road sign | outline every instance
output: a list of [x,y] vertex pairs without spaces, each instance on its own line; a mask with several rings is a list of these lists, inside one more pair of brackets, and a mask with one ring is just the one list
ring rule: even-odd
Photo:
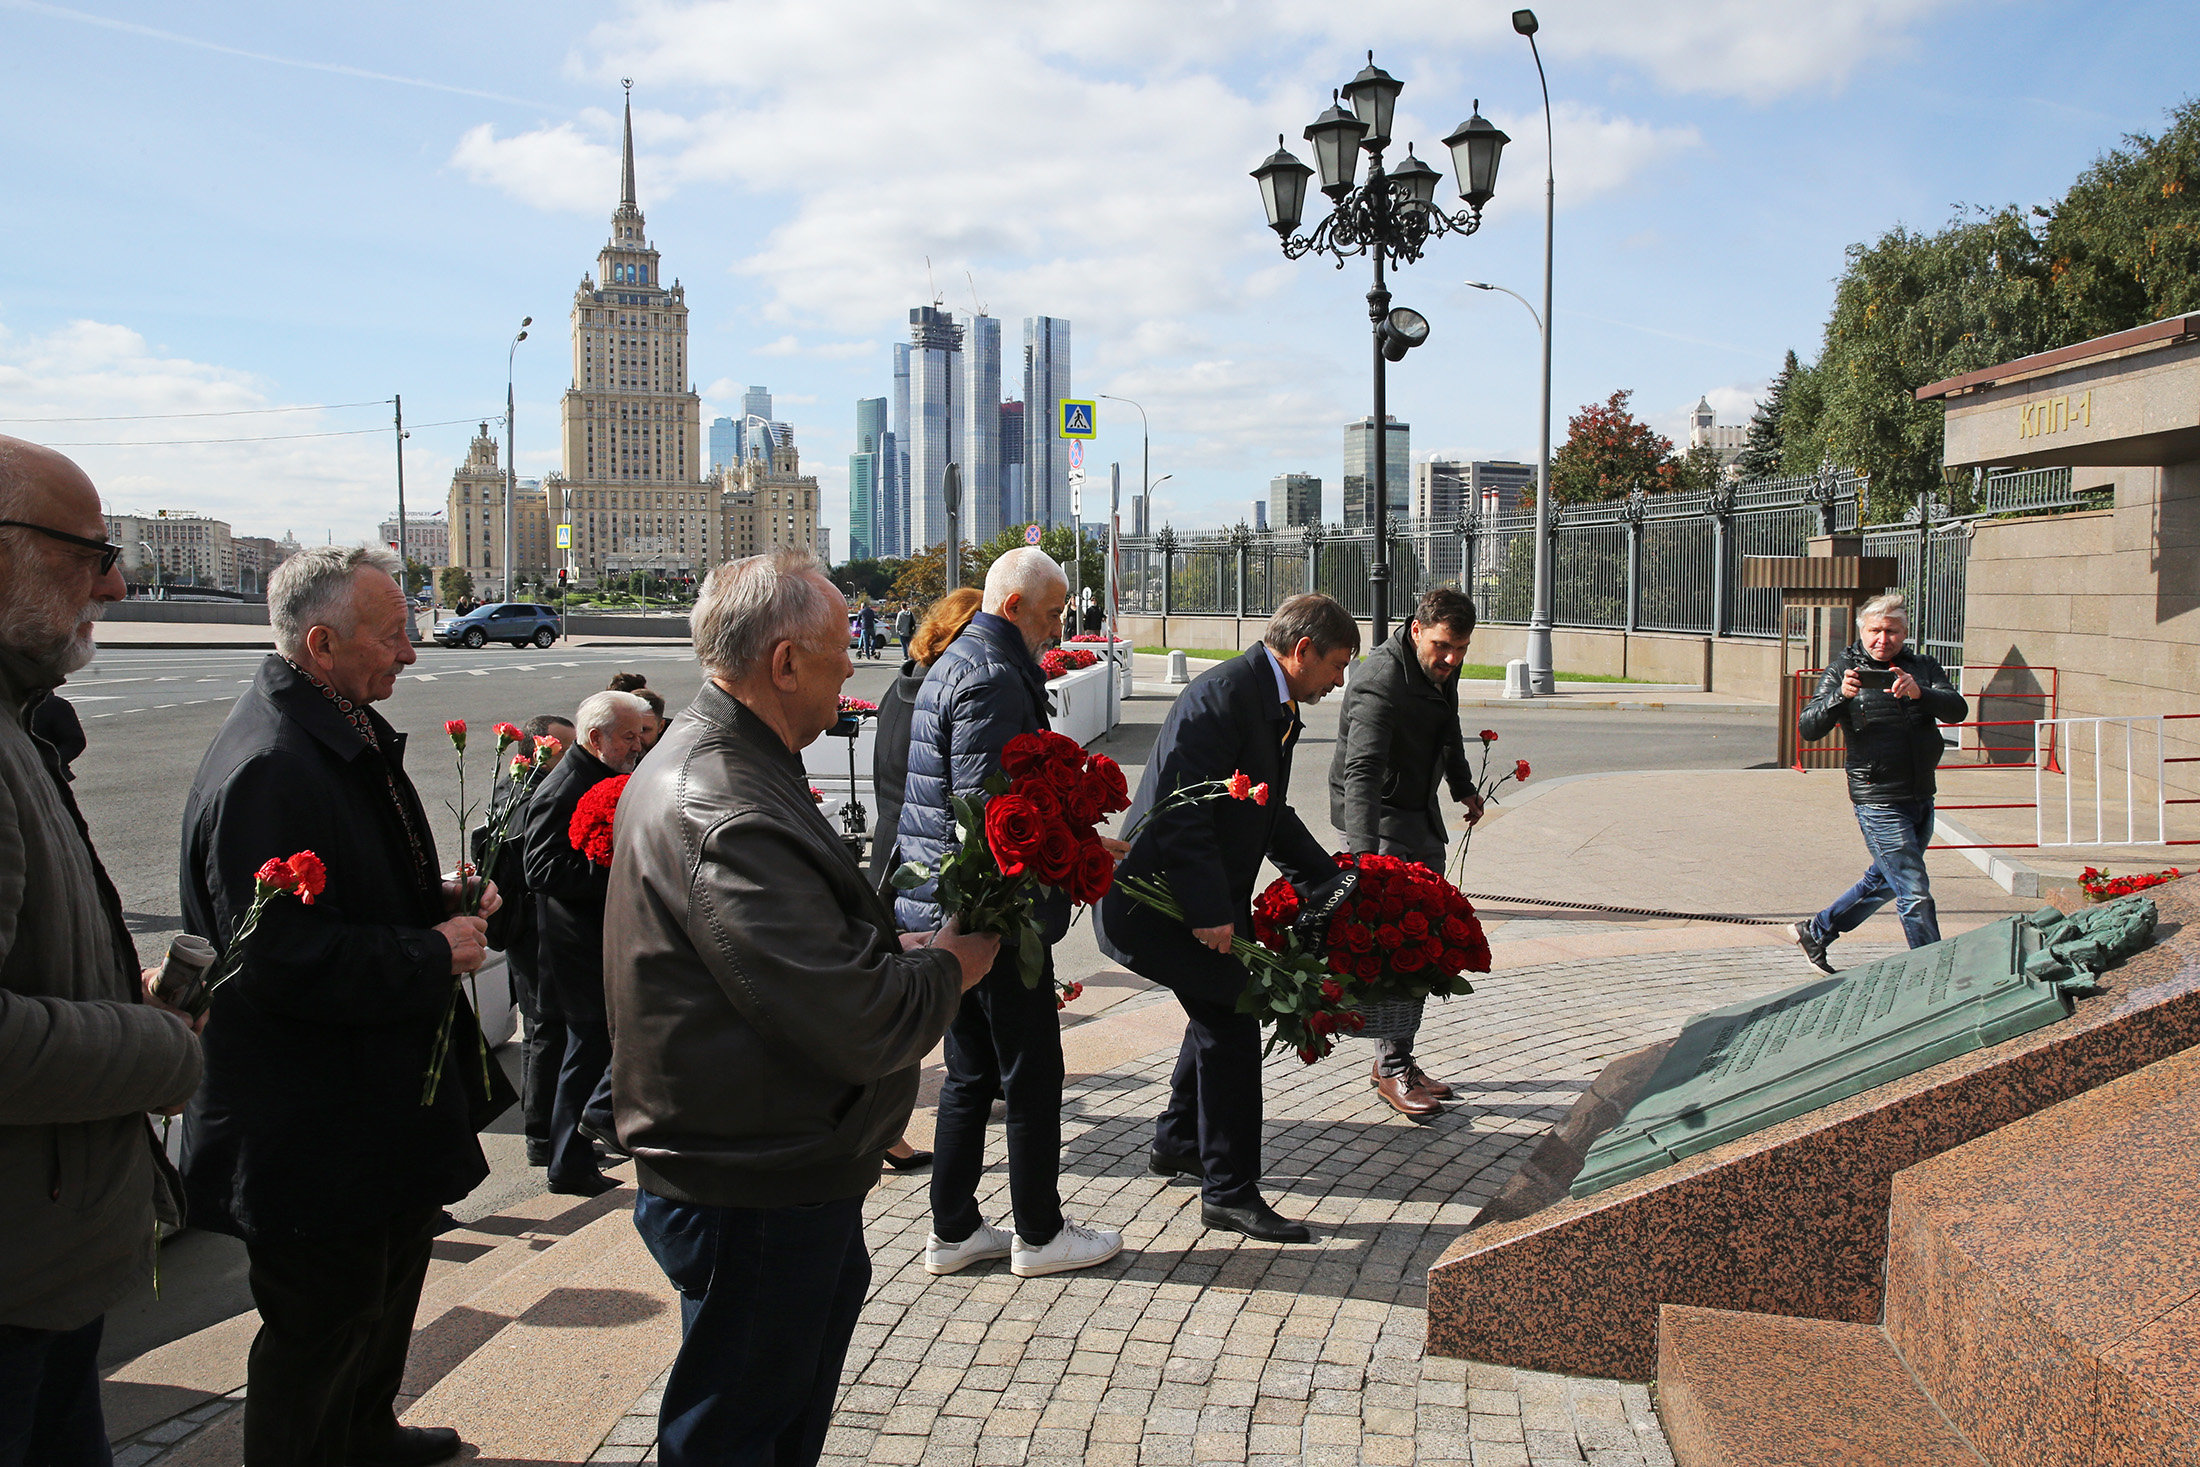
[[561,524],[556,527],[556,536],[555,543],[557,549],[571,549],[571,532],[572,528],[570,524]]
[[1085,446],[1083,441],[1073,440],[1069,443],[1068,454],[1068,462],[1072,469],[1080,469],[1083,463]]
[[1070,495],[1072,518],[1081,518],[1082,510],[1082,490],[1084,485],[1085,475],[1081,464],[1073,464],[1068,472],[1068,484]]
[[1024,535],[1024,541],[1027,546],[1036,546],[1040,544],[1042,534],[1040,526],[1033,524],[1027,526]]
[[1089,440],[1096,437],[1096,402],[1089,400],[1074,400],[1062,399],[1060,403],[1059,436],[1063,438]]

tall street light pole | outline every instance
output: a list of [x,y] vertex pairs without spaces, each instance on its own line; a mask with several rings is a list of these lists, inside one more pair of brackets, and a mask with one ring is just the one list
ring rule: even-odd
[[501,600],[513,600],[513,543],[515,524],[516,479],[513,370],[517,345],[527,339],[531,316],[525,317],[508,350],[507,424],[507,482],[502,515],[502,537],[503,547]]
[[418,630],[411,601],[412,590],[409,578],[409,535],[405,499],[403,446],[408,434],[403,428],[401,394],[395,394],[393,400],[396,459],[397,524],[399,539],[397,548],[400,561],[399,585],[407,600],[406,623],[408,640],[416,645],[419,641]]
[[[1113,640],[1116,634],[1117,562],[1119,551],[1119,476],[1111,469],[1111,481],[1107,583],[1106,625],[1113,657]],[[1150,515],[1152,481],[1150,477],[1150,427],[1144,407],[1131,399],[1109,394],[1098,394],[1102,399],[1121,402],[1138,410],[1141,420],[1141,483],[1140,502],[1146,514]]]
[[1542,333],[1541,405],[1532,608],[1526,643],[1530,690],[1537,695],[1555,694],[1552,645],[1553,601],[1550,471],[1551,448],[1553,225],[1555,198],[1553,135],[1547,81],[1534,37],[1540,26],[1532,9],[1520,9],[1512,13],[1514,30],[1529,40],[1541,87],[1546,124],[1546,220],[1544,262],[1544,304],[1540,322]]
[[[1387,366],[1427,339],[1429,321],[1415,310],[1392,306],[1385,272],[1419,260],[1428,241],[1445,233],[1472,234],[1480,227],[1483,207],[1492,196],[1505,134],[1475,112],[1443,142],[1451,154],[1459,196],[1469,207],[1449,215],[1433,202],[1441,174],[1409,152],[1405,160],[1387,172],[1382,161],[1402,83],[1373,64],[1371,51],[1368,65],[1336,94],[1333,106],[1303,131],[1314,150],[1317,168],[1309,168],[1281,147],[1255,170],[1270,227],[1277,232],[1287,259],[1318,252],[1335,258],[1338,268],[1351,256],[1366,254],[1372,258],[1373,282],[1367,296],[1373,341],[1373,463],[1368,490],[1374,545],[1370,578],[1372,635],[1377,644],[1388,637],[1389,620]],[[1306,181],[1319,170],[1321,191],[1333,201],[1332,213],[1306,235],[1293,237],[1303,211]],[[1369,154],[1368,182],[1355,187],[1358,153]]]

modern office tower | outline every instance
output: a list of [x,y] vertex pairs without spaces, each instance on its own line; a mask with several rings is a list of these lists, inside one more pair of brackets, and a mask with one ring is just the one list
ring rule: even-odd
[[881,473],[885,488],[886,533],[881,537],[892,547],[886,552],[899,559],[910,554],[909,457],[910,431],[910,346],[906,343],[895,343],[892,350],[893,380],[891,431],[895,446]]
[[[947,526],[943,491],[945,468],[956,457],[956,396],[960,384],[962,332],[949,313],[931,305],[910,311],[909,376],[909,547],[913,555],[945,541]],[[968,524],[969,495],[964,496],[963,524]],[[962,482],[967,490],[971,478],[965,465]]]
[[1322,481],[1318,476],[1300,473],[1287,473],[1271,479],[1269,506],[1270,523],[1277,528],[1293,527],[1321,523],[1323,518]]
[[1261,499],[1251,500],[1252,520],[1251,528],[1258,533],[1265,533],[1269,530],[1268,505],[1266,501]]
[[1064,319],[1039,316],[1024,319],[1025,480],[1028,518],[1045,526],[1068,522],[1070,512],[1068,441],[1057,436],[1061,400],[1073,396],[1071,369],[1071,323]]
[[887,399],[879,398],[859,399],[856,406],[856,451],[849,459],[849,526],[848,555],[850,559],[872,558],[881,554],[878,530],[882,514],[881,495],[883,475],[881,471],[891,438],[887,431]]
[[738,464],[741,456],[741,423],[734,418],[721,416],[712,420],[709,429],[709,466],[713,473],[725,467]]
[[1529,511],[1534,508],[1537,473],[1534,465],[1515,461],[1474,461],[1466,465],[1467,472],[1463,502],[1468,509],[1478,508],[1484,517]]
[[[1343,524],[1347,527],[1362,527],[1372,524],[1372,503],[1368,491],[1374,456],[1373,420],[1371,416],[1344,426]],[[1410,508],[1410,425],[1398,422],[1394,416],[1386,416],[1386,510],[1391,522],[1403,518]]]
[[1146,494],[1135,494],[1130,497],[1130,508],[1129,523],[1124,533],[1136,536],[1142,536],[1148,534],[1146,499]]
[[992,538],[1005,524],[1000,487],[1000,320],[983,314],[970,317],[965,327],[954,404],[956,428],[954,458],[961,464],[964,504],[961,533],[965,543],[981,543]]
[[745,416],[750,415],[770,421],[772,417],[772,398],[767,386],[750,385],[743,396],[743,412]]
[[1025,473],[1025,406],[1020,400],[1000,402],[999,420],[1000,481],[1003,526],[1022,525],[1031,522]]
[[[585,582],[602,573],[649,569],[669,573],[698,573],[723,559],[721,525],[705,481],[707,461],[698,397],[688,375],[688,310],[680,284],[663,282],[658,252],[649,244],[635,193],[630,102],[624,144],[621,197],[593,277],[584,277],[572,305],[573,380],[561,403],[563,472],[545,482],[549,526],[572,525],[571,562]],[[451,521],[460,524],[459,505],[453,504]]]
[[1437,458],[1412,466],[1413,488],[1410,513],[1416,521],[1452,520],[1469,502],[1467,491],[1468,465],[1458,460]]

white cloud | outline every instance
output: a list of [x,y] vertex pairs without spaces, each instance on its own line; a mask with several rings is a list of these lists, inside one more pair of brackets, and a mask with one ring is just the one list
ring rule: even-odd
[[1671,90],[1737,97],[1759,104],[1792,94],[1836,92],[1866,63],[1909,50],[1911,28],[1934,14],[1953,8],[1954,0],[1814,0],[1810,3],[1769,3],[1765,0],[1562,0],[1537,11],[1547,25],[1537,39],[1552,57],[1587,56],[1641,68]]
[[[387,405],[378,403],[336,411],[264,411],[286,406],[262,379],[239,370],[164,354],[128,326],[78,319],[43,335],[12,335],[0,325],[0,432],[55,446],[86,468],[111,511],[189,510],[227,520],[237,534],[354,540],[372,536],[382,516],[394,511],[394,467]],[[466,424],[423,431],[408,447],[409,509],[422,512],[442,507],[444,488],[473,426]]]

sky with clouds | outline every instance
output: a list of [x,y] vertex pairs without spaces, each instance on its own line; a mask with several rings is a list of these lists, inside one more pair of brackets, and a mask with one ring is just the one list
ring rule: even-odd
[[[523,315],[537,322],[515,360],[520,471],[557,469],[556,403],[571,379],[568,313],[616,204],[620,79],[633,79],[641,201],[668,274],[684,282],[706,420],[764,383],[819,479],[839,550],[856,398],[890,392],[890,345],[935,293],[959,318],[982,301],[1015,344],[1024,315],[1073,321],[1077,392],[1134,398],[1149,414],[1159,517],[1188,528],[1235,521],[1280,471],[1341,474],[1342,424],[1368,412],[1367,265],[1283,260],[1246,172],[1314,117],[1367,52],[1406,83],[1394,135],[1448,171],[1440,140],[1478,103],[1513,138],[1480,234],[1441,241],[1393,279],[1396,300],[1431,318],[1430,342],[1390,371],[1391,411],[1411,424],[1414,454],[1532,459],[1537,401],[1536,327],[1518,302],[1461,284],[1479,278],[1540,300],[1545,146],[1535,68],[1502,3],[1398,0],[1367,7],[1218,0],[1035,6],[999,0],[623,0],[458,6],[0,0],[0,115],[14,144],[0,158],[0,432],[68,446],[118,509],[195,508],[252,533],[355,540],[395,506],[389,397],[404,396],[408,505],[437,507],[475,423],[502,412],[504,354]],[[1555,0],[1538,8],[1556,135],[1555,418],[1623,387],[1670,434],[1700,395],[1738,422],[1790,348],[1813,355],[1845,247],[1896,226],[1937,227],[1957,205],[2044,202],[2126,132],[2153,130],[2190,91],[2200,7],[1948,0]],[[1104,402],[1092,461],[1139,473],[1137,414]]]

